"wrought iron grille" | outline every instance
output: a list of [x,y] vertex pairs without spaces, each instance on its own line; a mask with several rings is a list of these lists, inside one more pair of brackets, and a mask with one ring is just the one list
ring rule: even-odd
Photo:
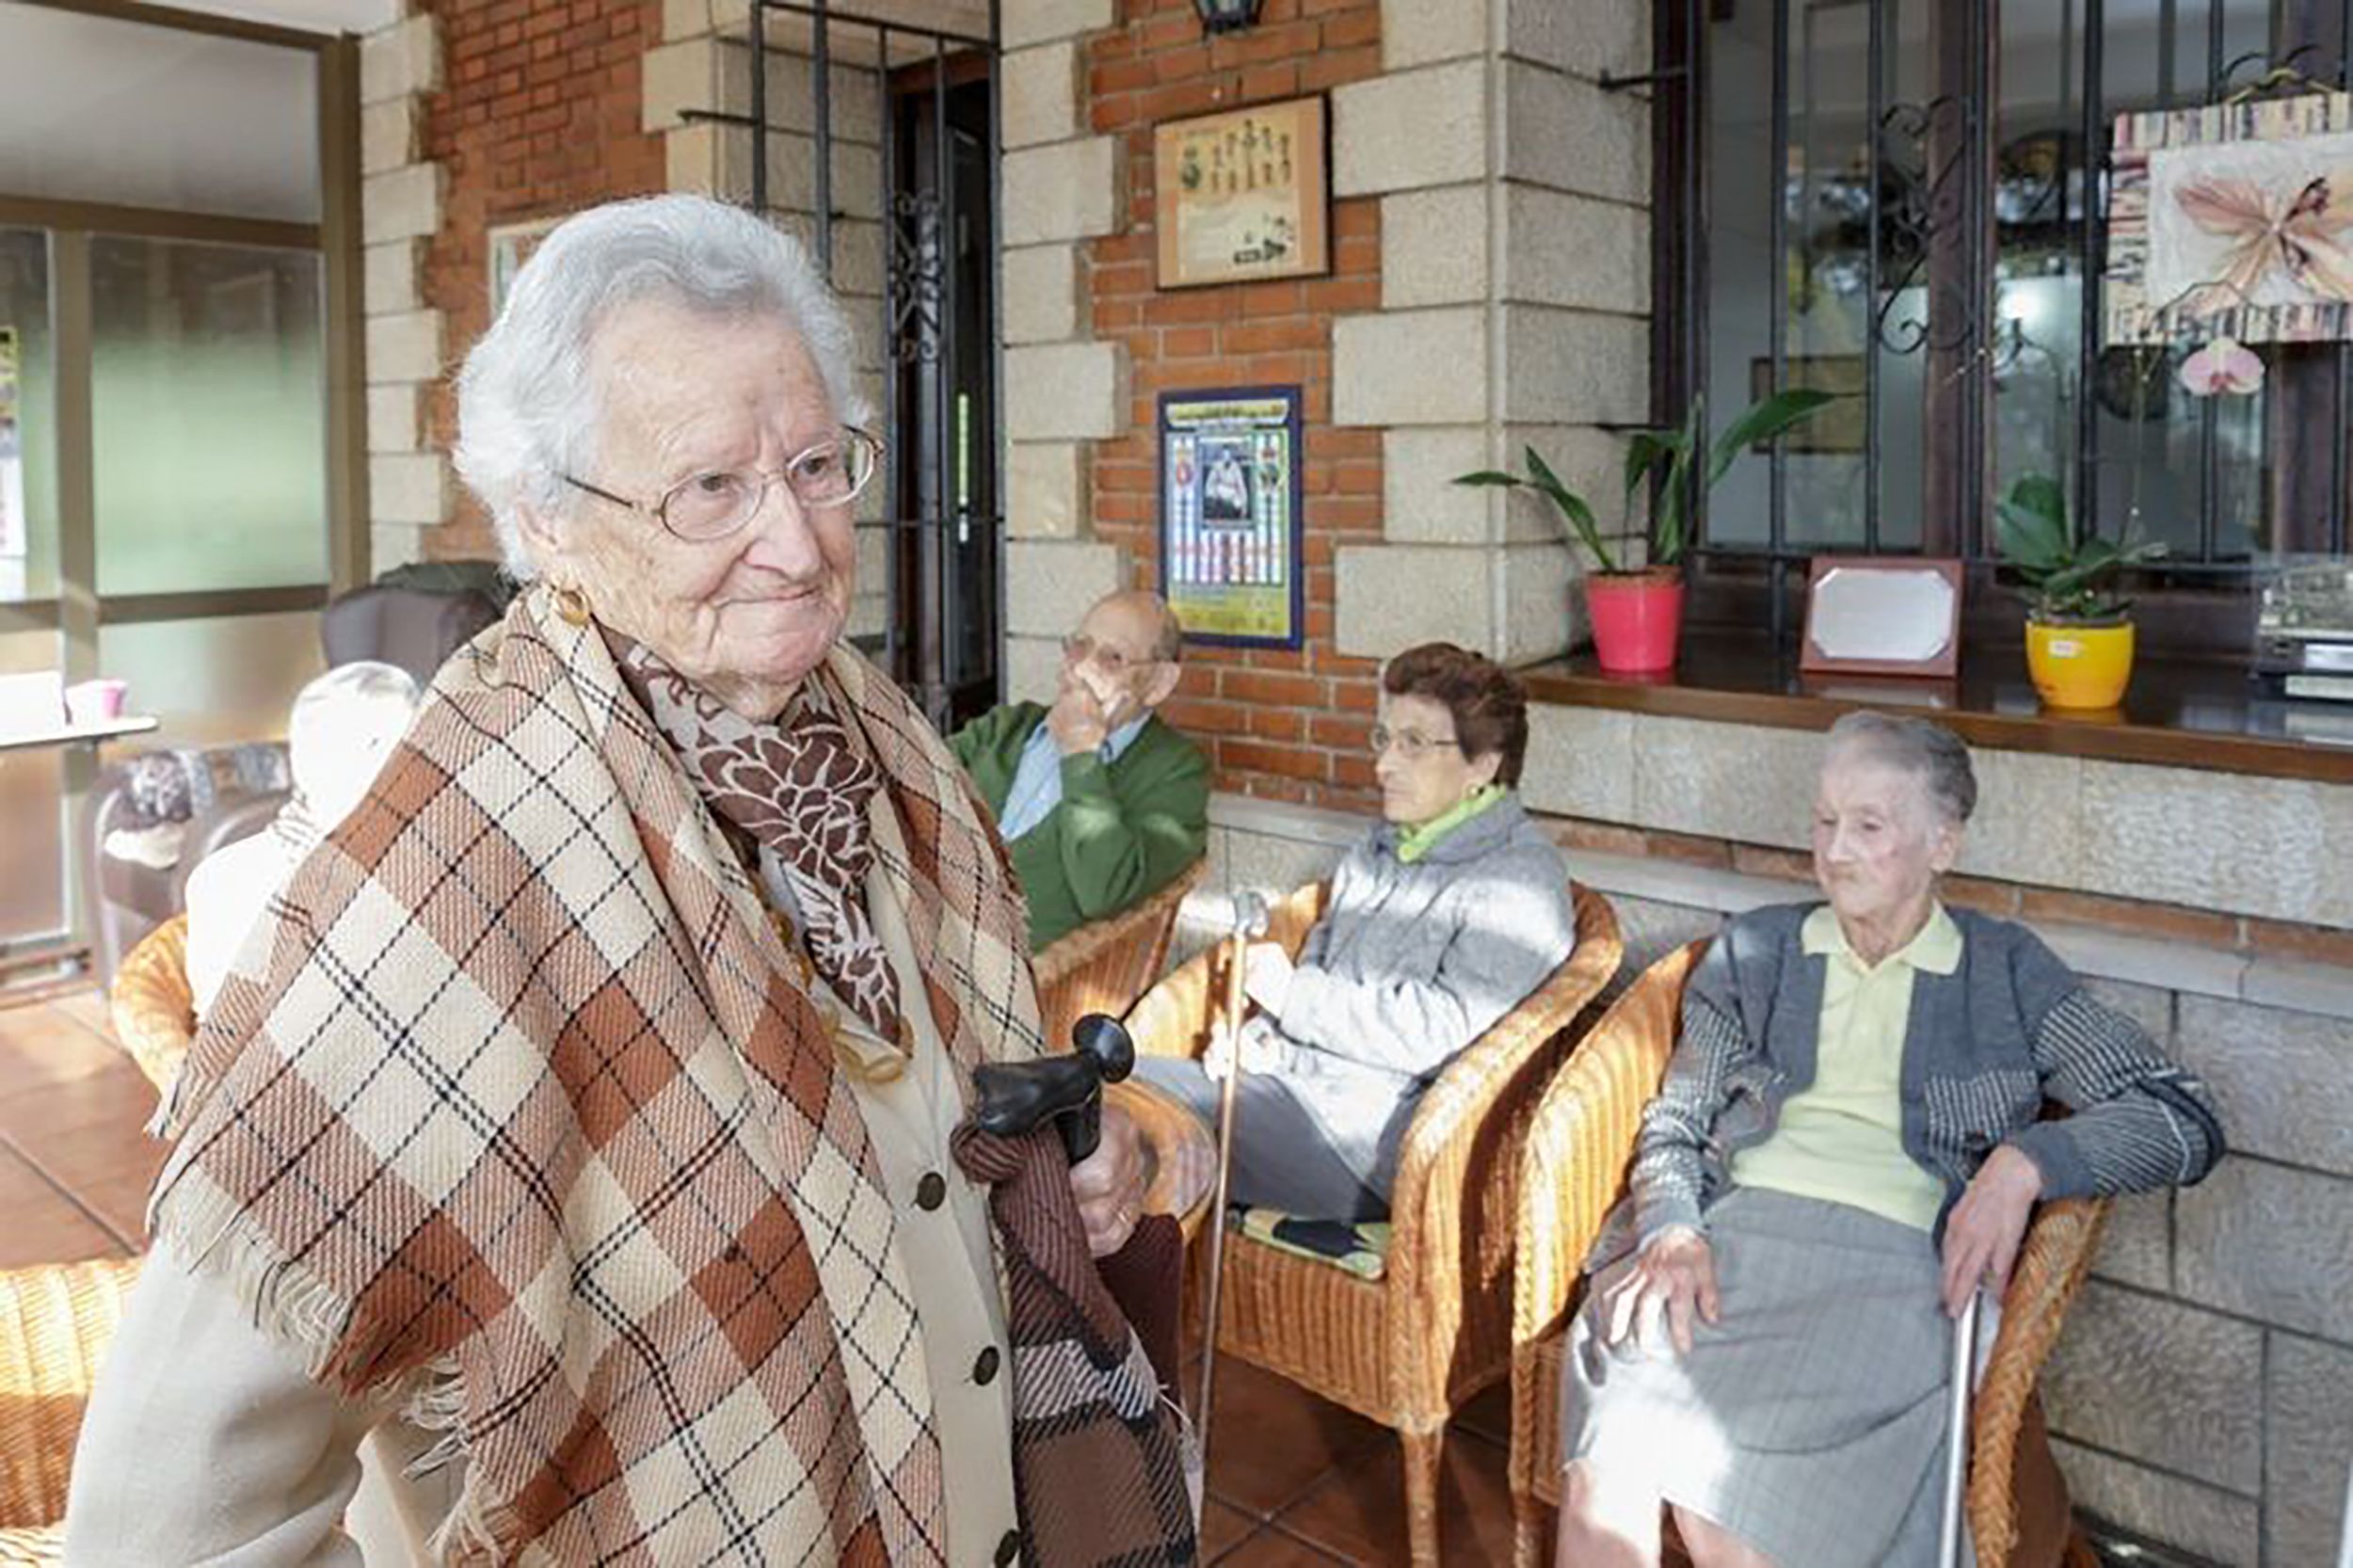
[[2353,358],[2345,344],[2268,345],[2266,386],[2251,398],[2190,398],[2176,377],[2190,345],[2102,347],[2105,151],[2117,114],[2206,104],[2284,68],[2300,87],[2344,89],[2353,0],[1667,0],[1656,9],[1654,72],[1605,86],[1655,89],[1656,413],[1669,421],[1704,393],[1719,425],[1757,392],[1810,384],[1854,395],[1734,472],[1700,506],[1699,573],[1769,582],[1773,632],[1782,631],[1785,573],[1814,554],[1841,552],[1960,555],[1982,580],[1996,567],[1995,500],[2025,472],[2060,479],[2081,527],[2166,540],[2170,554],[2146,588],[2244,604],[2247,578],[2276,552],[2346,551]]
[[[999,548],[1002,525],[995,437],[1000,375],[996,340],[1000,107],[995,98],[999,0],[989,0],[986,35],[846,10],[820,0],[751,0],[746,40],[751,58],[747,112],[691,109],[682,118],[738,128],[764,150],[773,132],[799,130],[799,110],[779,118],[767,67],[773,56],[807,65],[809,195],[790,205],[775,197],[767,156],[750,158],[747,206],[798,224],[820,264],[852,311],[870,311],[876,330],[863,334],[887,453],[878,510],[860,517],[862,571],[882,578],[880,616],[855,630],[856,639],[945,726],[995,701],[1004,590]],[[870,234],[854,232],[862,217],[840,199],[836,69],[845,63],[879,75],[879,193]],[[849,276],[844,238],[865,241],[871,275]],[[872,603],[872,581],[860,582],[861,599]]]

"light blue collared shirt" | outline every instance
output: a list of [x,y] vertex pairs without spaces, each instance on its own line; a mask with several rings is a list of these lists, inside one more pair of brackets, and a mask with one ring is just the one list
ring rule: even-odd
[[[1061,753],[1048,724],[1042,719],[1029,735],[1000,818],[1000,831],[1008,843],[1018,840],[1046,821],[1062,801]],[[1114,762],[1134,742],[1152,716],[1148,712],[1111,731],[1097,752],[1106,767]]]

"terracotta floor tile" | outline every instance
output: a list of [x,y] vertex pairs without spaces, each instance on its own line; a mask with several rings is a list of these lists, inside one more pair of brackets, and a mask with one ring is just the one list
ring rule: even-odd
[[1241,1543],[1261,1526],[1257,1519],[1227,1505],[1212,1499],[1208,1505],[1200,1538],[1201,1556],[1204,1561],[1212,1560]]
[[0,1224],[0,1269],[120,1255],[127,1251],[110,1234],[41,1176],[33,1166],[11,1149],[0,1146],[0,1215],[6,1215],[6,1224]]
[[1339,1464],[1363,1456],[1382,1441],[1382,1429],[1277,1377],[1232,1358],[1221,1358],[1216,1378],[1209,1485],[1211,1496],[1262,1518],[1293,1502]]
[[112,1178],[149,1157],[152,1144],[140,1129],[156,1109],[154,1087],[124,1058],[103,1070],[76,1079],[24,1088],[0,1096],[0,1131],[55,1180],[70,1189],[81,1182]]
[[51,1000],[50,1005],[100,1034],[112,1039],[112,1025],[109,1002],[104,991],[94,985]]
[[110,1039],[53,1004],[35,1004],[0,1009],[0,1096],[92,1076],[128,1058]]
[[[1379,1568],[1410,1563],[1401,1450],[1393,1438],[1327,1479],[1310,1496],[1276,1515],[1280,1528],[1350,1562]],[[1440,1491],[1440,1536],[1445,1560],[1468,1564],[1502,1564],[1511,1561],[1513,1530],[1503,1449],[1490,1443],[1459,1433],[1447,1444]]]
[[1217,1560],[1218,1568],[1332,1568],[1344,1561],[1283,1532],[1275,1527],[1266,1527]]

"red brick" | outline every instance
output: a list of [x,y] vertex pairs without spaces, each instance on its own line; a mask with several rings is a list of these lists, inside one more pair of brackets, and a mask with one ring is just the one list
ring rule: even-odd
[[1134,118],[1154,122],[1200,115],[1223,106],[1224,89],[1218,79],[1197,77],[1166,84],[1135,96]]
[[1164,292],[1144,302],[1144,320],[1156,325],[1223,321],[1232,318],[1237,309],[1235,291],[1222,288]]
[[1107,95],[1148,87],[1157,80],[1152,60],[1127,57],[1095,66],[1089,73],[1090,94],[1098,100]]
[[1302,92],[1317,92],[1371,78],[1381,73],[1381,53],[1377,44],[1362,47],[1332,50],[1321,53],[1305,62],[1301,72],[1300,85]]
[[1247,321],[1227,328],[1222,344],[1225,352],[1240,355],[1276,350],[1321,349],[1328,345],[1329,322],[1321,317],[1295,316],[1277,319]]
[[1256,704],[1319,709],[1326,702],[1326,688],[1322,681],[1307,677],[1227,669],[1219,676],[1219,694],[1222,698]]
[[1377,44],[1380,38],[1380,11],[1370,8],[1326,17],[1321,24],[1320,48],[1326,53],[1357,45]]
[[1315,744],[1337,751],[1369,751],[1370,721],[1364,717],[1325,712],[1315,714],[1309,722],[1309,738]]
[[1224,738],[1219,743],[1220,760],[1229,768],[1305,780],[1322,781],[1329,776],[1330,758],[1323,753]]
[[1154,466],[1148,462],[1109,461],[1098,447],[1093,472],[1093,488],[1096,493],[1134,491],[1150,492],[1157,488],[1157,474]]
[[2099,925],[2112,929],[2228,949],[2237,947],[2241,934],[2235,917],[2169,904],[2113,898],[2028,887],[2021,891],[2020,917],[2030,922],[2044,920]]
[[1299,95],[1302,90],[1303,63],[1298,61],[1280,61],[1251,66],[1242,71],[1239,81],[1238,96],[1244,103],[1267,102]]
[[1215,354],[1220,350],[1219,330],[1210,325],[1166,328],[1160,335],[1160,353],[1167,358],[1176,359],[1196,358]]
[[2242,922],[2246,943],[2259,955],[2353,968],[2353,930],[2249,918]]
[[1248,709],[1248,731],[1256,738],[1297,744],[1305,738],[1306,729],[1306,716],[1296,710],[1260,707]]

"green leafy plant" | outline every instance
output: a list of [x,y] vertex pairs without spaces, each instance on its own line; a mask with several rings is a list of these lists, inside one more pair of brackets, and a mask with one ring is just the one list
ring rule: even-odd
[[2022,476],[1996,507],[2001,554],[2026,583],[2030,612],[2041,621],[2084,624],[2120,621],[2130,604],[2103,584],[2118,571],[2164,557],[2168,547],[2153,540],[2135,545],[2108,541],[2089,529],[2079,532],[2070,524],[2065,491],[2057,480],[2041,475]]
[[[1697,492],[1712,488],[1745,449],[1771,440],[1833,401],[1835,394],[1814,389],[1790,389],[1759,400],[1742,411],[1710,444],[1707,440],[1705,399],[1696,399],[1679,426],[1638,431],[1629,440],[1625,466],[1623,506],[1631,517],[1637,494],[1656,481],[1660,485],[1649,529],[1648,565],[1656,568],[1678,566],[1689,542],[1690,507]],[[1627,572],[1609,547],[1589,503],[1563,484],[1532,446],[1525,449],[1526,475],[1490,470],[1459,475],[1455,484],[1532,488],[1546,498],[1607,575]]]

